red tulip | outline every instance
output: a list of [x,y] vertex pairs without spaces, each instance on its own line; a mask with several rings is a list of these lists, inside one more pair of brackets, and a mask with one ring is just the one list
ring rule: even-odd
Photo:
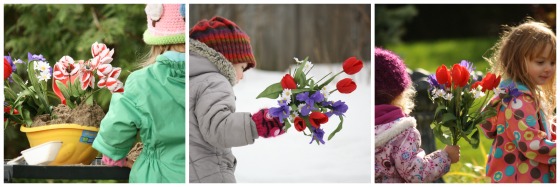
[[5,57],[4,60],[4,80],[5,80],[9,77],[11,76],[12,72],[12,68],[9,62]]
[[497,87],[499,84],[501,77],[502,76],[496,77],[496,75],[491,73],[487,73],[487,74],[483,79],[481,82],[483,83],[481,84],[483,88],[482,91],[484,92],[488,90],[491,90]]
[[294,123],[295,129],[299,132],[300,132],[306,129],[306,125],[304,120],[300,117],[299,116],[294,119]]
[[339,92],[344,94],[348,94],[354,91],[357,87],[356,83],[350,78],[346,78],[341,80],[336,84],[336,86]]
[[311,125],[316,128],[319,128],[321,124],[327,123],[328,121],[328,117],[324,114],[320,112],[312,112],[309,116]]
[[446,84],[446,87],[450,87],[451,83],[451,77],[450,73],[445,65],[442,64],[436,71],[436,79],[439,84],[442,85]]
[[464,67],[458,64],[454,64],[451,71],[452,81],[454,87],[461,86],[459,87],[464,87],[467,83],[469,79],[470,75],[469,71]]
[[343,68],[344,72],[348,74],[348,75],[352,75],[360,71],[363,67],[363,62],[355,57],[351,57],[346,60],[345,60],[343,64]]
[[297,87],[296,83],[294,79],[290,74],[286,74],[282,79],[281,81],[281,85],[283,89],[296,89]]

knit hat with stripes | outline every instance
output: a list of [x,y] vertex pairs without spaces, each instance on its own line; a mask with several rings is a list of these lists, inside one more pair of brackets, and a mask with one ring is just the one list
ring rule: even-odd
[[180,44],[186,42],[185,37],[185,4],[148,4],[145,9],[145,12],[147,16],[147,29],[144,33],[143,38],[146,44],[151,45],[159,45]]
[[190,29],[189,37],[205,44],[225,56],[232,64],[243,63],[248,63],[247,69],[255,67],[256,63],[250,43],[250,37],[233,22],[225,18],[216,16],[209,20],[204,19],[200,21]]

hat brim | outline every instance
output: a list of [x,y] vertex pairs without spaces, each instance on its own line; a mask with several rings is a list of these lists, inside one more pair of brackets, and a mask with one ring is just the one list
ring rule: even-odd
[[162,45],[177,44],[186,43],[185,33],[181,33],[172,35],[160,36],[156,36],[152,34],[147,30],[146,30],[143,35],[143,39],[146,44],[151,45]]

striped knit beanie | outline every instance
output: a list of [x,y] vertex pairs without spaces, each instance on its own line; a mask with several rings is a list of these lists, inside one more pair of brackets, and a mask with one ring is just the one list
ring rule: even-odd
[[185,4],[148,4],[145,9],[147,17],[147,29],[144,33],[143,38],[146,44],[151,45],[162,45],[177,44],[186,43],[185,34]]
[[200,41],[223,55],[233,64],[248,62],[247,69],[255,67],[256,63],[252,50],[249,36],[243,31],[233,22],[225,18],[216,16],[209,20],[204,19],[200,21],[190,29],[190,33],[189,34],[190,38]]

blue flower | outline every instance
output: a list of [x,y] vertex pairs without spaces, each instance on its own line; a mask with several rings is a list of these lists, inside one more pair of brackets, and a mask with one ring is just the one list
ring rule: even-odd
[[318,109],[313,106],[315,105],[301,104],[304,106],[300,106],[301,108],[300,107],[300,112],[301,116],[307,116],[309,115],[311,111],[317,110]]
[[270,116],[274,117],[278,117],[281,124],[282,122],[283,124],[283,119],[289,117],[290,113],[290,108],[286,103],[278,101],[279,107],[271,107],[269,110],[269,112]]
[[299,101],[305,102],[308,105],[312,105],[316,102],[320,102],[324,100],[324,96],[318,91],[315,92],[315,93],[310,96],[309,97],[309,92],[303,92],[296,95],[296,99]]
[[38,54],[40,55],[31,54],[33,53],[28,52],[28,62],[35,61],[46,61],[46,59],[42,56],[44,55]]
[[436,88],[443,89],[444,87],[444,85],[440,85],[437,81],[436,76],[435,78],[435,74],[433,74],[428,77],[428,81],[432,88]]
[[345,103],[340,100],[333,103],[332,108],[333,106],[332,112],[336,115],[340,116],[344,114],[348,109],[348,107]]
[[[517,97],[521,95],[522,94],[515,86],[514,82],[511,82],[509,85],[504,88],[506,93],[507,94],[503,100],[503,101],[507,103],[511,101],[512,99]],[[516,103],[515,99],[514,101],[513,99],[514,103]]]
[[312,134],[312,138],[310,143],[308,144],[310,144],[315,140],[319,141],[320,143],[325,144],[325,143],[323,139],[324,133],[326,132],[320,128],[315,128],[312,126],[310,126]]

